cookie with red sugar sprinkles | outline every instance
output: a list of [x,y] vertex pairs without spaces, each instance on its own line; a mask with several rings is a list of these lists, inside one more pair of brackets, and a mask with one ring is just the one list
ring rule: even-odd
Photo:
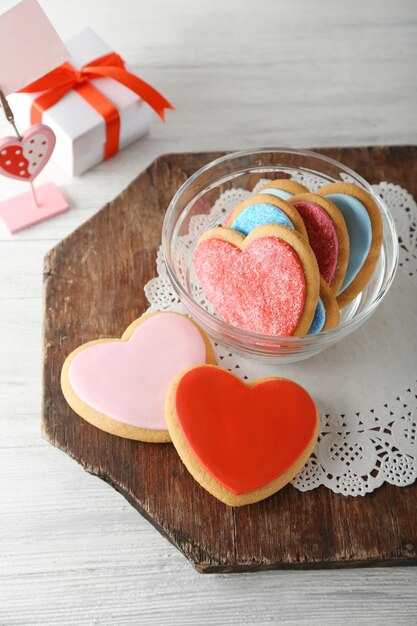
[[313,252],[306,240],[295,230],[275,223],[256,227],[247,237],[237,231],[222,227],[212,229],[203,234],[198,241],[193,254],[193,265],[201,289],[217,313],[227,322],[239,328],[255,333],[273,336],[286,336],[307,334],[314,316],[319,296],[320,280],[317,262]]
[[339,292],[345,276],[349,257],[349,234],[343,216],[337,207],[328,199],[313,193],[300,193],[287,200],[299,213],[306,227],[310,244],[317,258],[320,273],[335,295]]

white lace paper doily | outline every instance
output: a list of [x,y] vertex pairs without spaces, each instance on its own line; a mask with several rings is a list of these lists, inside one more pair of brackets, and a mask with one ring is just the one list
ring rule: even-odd
[[[246,380],[269,376],[280,376],[295,380],[309,390],[316,402],[321,416],[321,430],[314,453],[301,471],[291,483],[302,492],[324,485],[338,493],[356,496],[371,492],[385,481],[398,486],[411,485],[417,477],[417,329],[417,206],[412,196],[400,186],[385,182],[372,186],[390,208],[396,223],[400,245],[400,267],[390,291],[381,305],[371,318],[351,335],[334,346],[308,360],[280,366],[263,363],[234,353],[224,346],[214,344],[218,364]],[[157,257],[157,277],[150,280],[145,286],[145,293],[150,304],[148,311],[167,310],[186,312],[169,280],[160,247]],[[253,193],[242,189],[232,189],[223,193],[212,208],[212,212],[226,214],[237,204]],[[214,218],[209,215],[199,215],[191,218],[189,232],[195,236],[184,236],[181,245],[187,250],[197,235],[211,227]],[[322,183],[312,177],[294,177],[313,191]],[[253,192],[265,183],[260,180]]]

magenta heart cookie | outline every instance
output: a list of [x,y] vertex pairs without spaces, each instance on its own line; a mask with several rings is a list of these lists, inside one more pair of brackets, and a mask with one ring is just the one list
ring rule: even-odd
[[299,213],[307,229],[309,243],[316,256],[320,273],[330,288],[334,295],[338,294],[344,280],[348,265],[350,245],[349,240],[349,234],[342,214],[335,204],[328,199],[313,193],[307,192],[294,195],[288,201]]
[[0,140],[0,173],[8,177],[22,180],[31,181],[36,177],[48,162],[55,146],[55,134],[47,125],[39,124],[31,127],[24,133],[21,140],[14,137],[5,137]]
[[170,441],[165,421],[164,407],[166,392],[173,378],[184,369],[206,363],[215,363],[214,355],[207,337],[197,325],[184,315],[168,312],[143,316],[131,324],[120,339],[100,339],[82,345],[69,355],[62,368],[61,385],[65,398],[76,413],[100,429],[125,438],[156,442]]
[[236,230],[220,227],[206,232],[200,237],[193,254],[194,269],[201,289],[218,314],[226,321],[239,328],[259,334],[276,336],[304,335],[309,330],[318,301],[319,289],[319,274],[317,262],[313,252],[306,240],[294,230],[277,224],[257,226],[246,238]]

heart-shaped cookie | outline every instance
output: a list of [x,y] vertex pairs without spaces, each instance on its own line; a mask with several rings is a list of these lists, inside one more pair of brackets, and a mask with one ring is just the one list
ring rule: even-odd
[[266,193],[254,195],[237,205],[227,217],[223,225],[236,230],[247,236],[255,227],[265,224],[280,224],[288,227],[293,228],[308,240],[307,230],[301,217],[295,208],[291,204],[280,198]]
[[349,258],[349,236],[343,216],[337,207],[328,199],[313,193],[301,193],[295,195],[288,201],[300,214],[306,227],[310,244],[317,258],[320,273],[324,278],[334,294],[337,295],[343,282],[345,276]]
[[301,193],[308,192],[308,189],[302,184],[290,179],[275,179],[266,184],[260,191],[261,194],[267,193],[283,199],[287,200],[297,193]]
[[337,206],[343,216],[348,231],[350,244],[349,259],[344,280],[337,298],[340,308],[346,306],[363,290],[371,277],[377,263],[381,249],[383,237],[383,229],[382,220],[379,208],[372,196],[363,189],[352,183],[341,182],[327,184],[317,190],[317,194],[324,197]]
[[340,312],[335,295],[333,293],[322,276],[320,276],[320,294],[316,310],[314,315],[313,320],[308,332],[309,335],[327,331],[328,330],[337,326],[340,321]]
[[39,124],[31,127],[25,132],[20,140],[15,137],[5,137],[0,140],[0,173],[8,177],[21,180],[32,181],[40,172],[48,162],[55,146],[55,134],[47,125]]
[[125,438],[151,442],[165,442],[170,440],[165,421],[164,412],[165,395],[173,378],[185,368],[206,363],[215,363],[214,353],[206,336],[196,324],[184,315],[168,312],[161,312],[143,316],[131,324],[120,339],[101,339],[89,342],[79,347],[68,356],[62,369],[61,384],[65,398],[76,413],[95,426],[105,431]]
[[315,404],[309,394],[299,385],[289,380],[274,378],[259,379],[248,385],[227,371],[215,366],[200,366],[185,371],[174,380],[169,389],[166,402],[166,419],[171,438],[182,460],[192,475],[207,491],[226,504],[234,507],[256,502],[273,494],[285,485],[299,472],[314,449],[319,429],[319,418]]
[[221,227],[209,230],[200,237],[193,254],[194,269],[201,289],[218,314],[227,322],[239,328],[264,335],[276,336],[307,335],[316,309],[319,293],[319,273],[316,258],[306,240],[296,231],[284,226],[271,224],[257,227],[246,237],[237,231]]

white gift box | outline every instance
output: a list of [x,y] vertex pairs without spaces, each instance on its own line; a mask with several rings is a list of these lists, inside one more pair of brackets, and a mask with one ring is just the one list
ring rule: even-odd
[[[106,137],[106,125],[102,116],[80,95],[72,89],[58,102],[43,112],[42,123],[49,125],[56,135],[56,145],[52,158],[68,175],[76,176],[103,160]],[[107,99],[113,103],[119,112],[120,118],[119,150],[148,133],[153,112],[152,108],[136,94],[124,85],[110,78],[98,78],[90,81]],[[114,51],[90,29],[86,29],[64,42],[72,56],[68,62],[77,69],[102,56]],[[41,93],[20,93],[10,95],[8,98],[21,133],[30,126],[30,115],[32,103]]]

